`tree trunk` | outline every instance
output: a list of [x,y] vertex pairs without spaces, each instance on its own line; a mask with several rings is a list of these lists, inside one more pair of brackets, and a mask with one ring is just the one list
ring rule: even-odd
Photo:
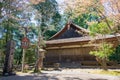
[[38,57],[35,65],[35,68],[34,72],[40,72],[43,66],[43,62],[44,54],[44,50],[43,49],[39,49],[37,53],[38,53]]
[[96,59],[100,65],[101,65],[103,70],[108,70],[107,66],[107,62],[106,59],[101,59],[96,57]]
[[106,59],[103,59],[102,62],[102,66],[103,70],[107,71],[108,70],[107,66],[107,62]]
[[41,57],[40,56],[36,62],[34,72],[41,72],[41,71],[43,64],[43,58]]
[[13,62],[14,56],[15,46],[15,42],[12,40],[10,40],[7,44],[6,55],[4,64],[3,73],[4,76],[13,75],[13,69],[12,71],[13,67]]
[[34,72],[40,72],[39,68],[40,62],[40,57],[36,62]]

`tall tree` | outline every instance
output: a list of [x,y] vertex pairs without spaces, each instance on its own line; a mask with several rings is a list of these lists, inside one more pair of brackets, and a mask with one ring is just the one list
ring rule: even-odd
[[15,24],[17,23],[16,19],[17,19],[15,16],[16,13],[19,12],[18,7],[14,5],[16,4],[14,3],[20,3],[18,1],[14,0],[14,2],[11,0],[4,0],[0,2],[3,4],[1,8],[1,19],[0,24],[2,27],[1,28],[5,31],[1,32],[6,34],[5,35],[1,34],[4,38],[5,37],[6,44],[5,47],[6,45],[5,49],[6,47],[5,52],[5,56],[6,54],[5,59],[3,71],[3,75],[6,75],[7,72],[9,76],[10,74],[11,76],[12,72],[13,64],[12,66],[13,62],[13,57],[15,45],[14,46],[14,41],[12,41],[13,37],[13,28],[16,29],[14,25]]
[[[104,22],[99,22],[101,23],[95,23],[89,27],[90,32],[91,30],[90,35],[94,36],[94,40],[91,40],[92,44],[94,44],[92,43],[96,44],[93,51],[90,51],[90,54],[96,56],[96,60],[101,64],[102,68],[102,69],[107,70],[108,70],[107,65],[108,60],[109,62],[109,56],[111,56],[114,50],[113,45],[111,43],[107,43],[105,39],[106,34],[110,34],[111,32],[107,26],[108,25]],[[97,39],[98,38],[101,37],[102,37],[102,40],[98,40],[100,41],[98,44]],[[96,36],[97,34],[97,37]]]
[[[0,35],[2,35],[2,37],[0,37],[6,41],[5,44],[8,43],[6,42],[12,39],[16,41],[17,42],[16,45],[17,45],[16,50],[15,59],[18,59],[19,61],[22,59],[20,59],[22,55],[21,54],[21,50],[20,52],[21,46],[20,48],[21,39],[23,36],[24,32],[23,27],[28,27],[28,26],[32,27],[33,21],[32,23],[31,16],[34,16],[31,14],[35,13],[33,9],[30,5],[30,3],[26,0],[5,0],[1,1],[2,6],[0,7],[1,13],[0,25],[1,25],[0,27],[2,31],[2,33]],[[32,33],[32,30],[31,32],[32,34],[28,34],[30,37],[33,33],[34,35],[34,32]],[[19,52],[19,53],[16,52],[20,51]]]
[[[59,19],[58,20],[54,17],[57,16],[59,17],[57,18],[60,18],[59,15],[60,17],[58,10],[58,6],[56,1],[54,0],[45,0],[45,2],[42,2],[36,5],[33,5],[36,10],[37,10],[40,15],[40,17],[37,17],[36,15],[35,19],[37,20],[38,30],[38,37],[37,50],[38,56],[42,53],[39,53],[40,48],[43,48],[43,44],[41,42],[43,41],[45,34],[46,31],[52,27],[53,23],[55,23],[54,19],[55,20],[57,21],[55,22],[59,21]],[[42,64],[42,62],[40,58],[41,57],[39,57],[36,62],[35,69],[35,70],[33,71],[38,72],[41,70],[38,68],[43,68],[38,64]]]

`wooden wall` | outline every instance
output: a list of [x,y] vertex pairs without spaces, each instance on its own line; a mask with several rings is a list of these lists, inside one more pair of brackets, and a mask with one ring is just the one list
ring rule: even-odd
[[94,48],[90,47],[80,47],[76,48],[71,48],[57,49],[51,49],[47,50],[45,62],[46,61],[50,62],[48,61],[55,62],[73,62],[78,61],[76,62],[83,61],[91,61],[95,60],[95,57],[89,54],[89,52]]
[[[96,57],[91,55],[88,53],[94,49],[92,46],[98,45],[96,44],[89,44],[89,41],[81,41],[83,42],[79,41],[81,42],[75,42],[65,43],[51,44],[47,44],[46,48],[47,54],[46,52],[45,60],[43,61],[48,62],[54,62],[52,63],[59,62],[74,62],[89,61],[96,61],[95,58]],[[106,42],[108,42],[112,43],[114,48],[118,46],[119,44],[118,40],[115,38],[108,38],[107,37]],[[100,43],[101,41],[102,40],[97,40],[97,43]]]

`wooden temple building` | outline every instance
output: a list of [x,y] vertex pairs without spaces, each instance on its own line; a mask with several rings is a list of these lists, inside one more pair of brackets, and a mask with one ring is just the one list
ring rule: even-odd
[[[90,41],[94,38],[90,36],[89,35],[89,31],[76,25],[72,23],[67,23],[63,29],[51,37],[50,40],[46,41],[46,49],[47,53],[44,55],[46,55],[45,62],[52,63],[77,63],[75,62],[82,64],[80,65],[85,64],[95,64],[93,63],[97,64],[97,62],[95,58],[96,57],[89,54],[89,53],[92,49],[93,51],[94,46],[98,45],[96,44],[90,44]],[[101,42],[99,41],[103,39],[103,38],[108,42],[110,42],[114,44],[114,48],[115,47],[118,45],[118,41],[116,37],[113,35],[107,35],[104,37],[100,36],[96,36],[97,38],[97,42]],[[117,35],[117,37],[120,37],[120,35]]]

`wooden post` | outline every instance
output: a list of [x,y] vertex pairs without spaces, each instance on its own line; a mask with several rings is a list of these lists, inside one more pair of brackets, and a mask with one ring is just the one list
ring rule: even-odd
[[59,62],[61,62],[61,54],[59,54]]
[[27,31],[28,33],[27,27],[23,27],[25,31],[24,34],[24,38],[22,39],[21,46],[23,48],[22,61],[22,72],[24,72],[25,60],[25,48],[26,50],[29,46],[30,41],[29,40],[27,37]]
[[23,49],[22,60],[22,72],[24,72],[24,68],[25,56],[25,49]]

